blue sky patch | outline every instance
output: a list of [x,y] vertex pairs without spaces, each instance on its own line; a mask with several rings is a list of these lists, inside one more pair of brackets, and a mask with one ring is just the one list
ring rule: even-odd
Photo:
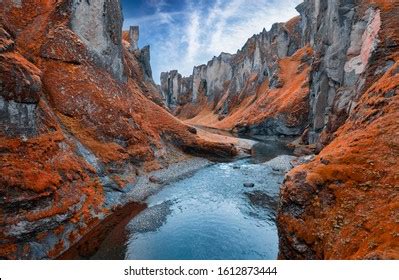
[[123,28],[127,30],[130,25],[140,25],[140,47],[151,45],[151,63],[153,70],[154,79],[158,84],[160,73],[174,69],[187,76],[192,73],[193,66],[207,63],[213,56],[217,56],[222,52],[234,53],[243,46],[248,38],[257,33],[261,32],[263,28],[269,29],[274,22],[284,22],[297,15],[295,8],[302,0],[289,0],[285,1],[271,0],[186,0],[179,1],[164,0],[122,0],[123,11],[125,20]]

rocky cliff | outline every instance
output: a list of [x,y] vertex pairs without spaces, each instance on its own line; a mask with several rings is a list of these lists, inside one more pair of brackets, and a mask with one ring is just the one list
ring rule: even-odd
[[39,259],[56,257],[76,242],[124,201],[126,194],[133,189],[139,175],[188,157],[182,151],[226,155],[235,154],[235,149],[231,145],[205,141],[197,136],[194,131],[150,100],[156,94],[149,65],[149,48],[137,49],[135,35],[123,41],[121,8],[119,0],[86,1],[64,0],[60,1],[34,0],[19,1],[3,0],[0,4],[0,234],[0,258],[13,259]]
[[399,259],[398,195],[399,171],[398,167],[399,127],[398,119],[399,113],[399,36],[398,23],[399,1],[306,1],[297,8],[302,15],[303,37],[312,45],[315,52],[311,73],[311,81],[309,143],[319,143],[320,153],[310,162],[296,168],[289,173],[282,188],[278,220],[280,240],[280,259]]
[[[295,18],[287,23],[274,24],[270,31],[265,30],[249,39],[243,48],[234,55],[223,53],[206,64],[194,67],[191,77],[183,78],[175,71],[161,74],[161,90],[170,102],[166,103],[176,115],[193,123],[227,129],[231,129],[235,127],[241,131],[250,130],[257,133],[263,133],[293,135],[301,134],[306,125],[307,115],[307,107],[303,108],[302,112],[298,112],[298,121],[294,121],[289,112],[282,112],[286,107],[279,112],[274,111],[276,105],[276,99],[280,91],[290,91],[290,95],[300,103],[305,103],[307,96],[306,81],[294,84],[289,81],[288,73],[295,71],[302,72],[308,71],[309,65],[308,57],[310,49],[306,47],[301,48],[299,18]],[[247,117],[242,113],[244,110],[261,112],[263,117],[255,118]],[[264,96],[269,94],[268,101],[264,100]],[[270,115],[271,111],[277,112]],[[283,60],[289,57],[293,59]]]
[[282,188],[278,220],[280,240],[280,258],[294,259],[399,258],[398,193],[399,176],[398,169],[398,101],[399,75],[398,71],[399,37],[398,21],[399,1],[330,1],[306,0],[297,7],[300,16],[286,23],[275,24],[270,31],[253,36],[236,55],[223,54],[204,65],[195,67],[192,76],[184,79],[175,71],[161,75],[163,94],[171,97],[168,105],[177,116],[188,123],[257,134],[299,136],[293,144],[298,154],[309,153],[317,154],[310,162],[296,168],[288,174]]
[[171,70],[173,71],[161,73],[161,92],[166,104],[168,108],[174,111],[180,106],[185,105],[192,101],[191,96],[190,90],[192,90],[192,76],[186,78],[179,74],[177,70]]
[[140,49],[138,45],[139,35],[139,26],[131,26],[128,31],[124,31],[122,35],[124,48],[128,50],[125,54],[125,60],[128,65],[129,76],[133,78],[139,82],[140,86],[147,97],[151,100],[159,105],[163,106],[163,100],[158,87],[153,80],[152,71],[150,61],[150,46],[148,45]]

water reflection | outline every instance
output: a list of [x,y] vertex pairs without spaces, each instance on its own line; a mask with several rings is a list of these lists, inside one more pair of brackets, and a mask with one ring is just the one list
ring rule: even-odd
[[[112,245],[105,243],[99,249],[94,258],[100,258],[111,259],[115,256],[122,256],[126,259],[152,259],[157,260],[200,259],[276,259],[278,251],[278,239],[275,221],[278,202],[279,187],[283,179],[284,174],[280,172],[275,172],[268,165],[259,163],[269,160],[279,155],[291,153],[283,143],[270,139],[263,139],[263,143],[256,145],[253,150],[253,158],[227,163],[219,163],[199,171],[189,178],[171,184],[146,201],[148,208],[123,225],[122,231],[117,226],[107,239],[115,241]],[[120,236],[122,233],[124,238],[114,238],[113,235]]]
[[[250,164],[247,160],[233,163],[221,163],[199,171],[191,177],[169,186],[148,200],[149,208],[133,219],[128,226],[128,240],[125,258],[130,259],[275,259],[277,255],[278,240],[275,222],[279,177],[272,173],[269,167],[262,165]],[[254,187],[250,189],[244,187],[244,183],[249,180],[254,183]]]

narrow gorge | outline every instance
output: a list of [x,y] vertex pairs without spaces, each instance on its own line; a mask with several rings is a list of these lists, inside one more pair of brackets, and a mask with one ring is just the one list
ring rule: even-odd
[[176,70],[161,73],[159,86],[153,79],[150,46],[139,47],[140,26],[132,26],[123,32],[123,12],[120,0],[0,0],[0,259],[340,259],[399,259],[399,1],[395,0],[306,0],[296,8],[299,15],[285,23],[278,23],[252,36],[236,54],[222,53],[205,64],[193,67],[192,75],[185,77]]

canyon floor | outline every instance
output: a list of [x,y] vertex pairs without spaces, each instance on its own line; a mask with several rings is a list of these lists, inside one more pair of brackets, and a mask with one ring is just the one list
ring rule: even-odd
[[299,158],[289,155],[293,151],[286,146],[289,141],[276,138],[271,138],[262,142],[236,137],[227,132],[211,129],[197,128],[199,133],[220,140],[245,143],[243,153],[233,159],[217,158],[207,159],[193,158],[147,175],[128,195],[131,201],[139,201],[144,203],[135,202],[130,203],[118,210],[103,222],[84,238],[60,257],[62,259],[215,259],[276,259],[278,252],[278,239],[276,221],[279,187],[287,173]]

